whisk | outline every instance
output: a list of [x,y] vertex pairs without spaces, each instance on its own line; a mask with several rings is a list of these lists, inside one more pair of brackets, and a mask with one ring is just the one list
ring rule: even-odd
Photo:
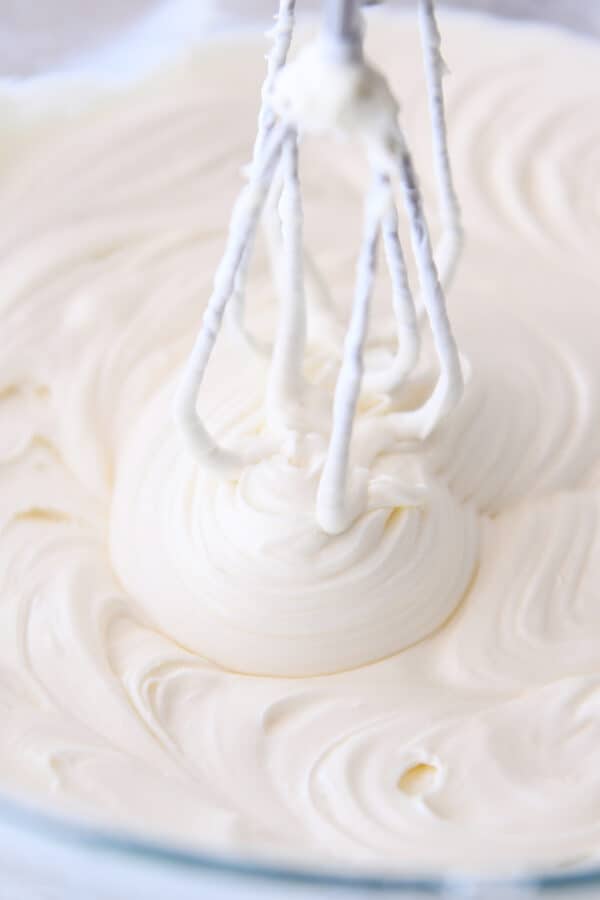
[[[446,310],[444,292],[453,277],[463,241],[460,214],[449,161],[442,81],[444,67],[433,0],[418,0],[420,31],[425,70],[442,236],[434,254],[413,161],[399,122],[398,107],[385,79],[363,56],[363,20],[357,0],[324,0],[321,36],[292,62],[287,62],[295,21],[295,0],[281,0],[263,87],[256,140],[246,183],[234,207],[227,241],[198,335],[175,394],[174,417],[198,461],[234,480],[244,466],[277,451],[286,435],[298,429],[311,392],[303,374],[307,324],[307,293],[318,291],[325,306],[330,303],[324,282],[304,245],[299,170],[299,141],[304,133],[340,132],[363,142],[371,173],[366,199],[362,243],[358,258],[353,303],[333,399],[331,423],[316,499],[316,520],[323,531],[333,535],[347,530],[365,507],[365,489],[352,484],[349,476],[352,436],[361,389],[391,395],[407,382],[417,365],[425,321],[429,325],[439,369],[433,391],[417,409],[388,412],[386,424],[397,440],[426,438],[458,403],[464,386],[461,362]],[[228,317],[254,353],[271,357],[265,398],[268,437],[242,456],[220,445],[209,433],[197,410],[199,390],[228,306]],[[247,330],[244,319],[246,278],[261,218],[275,250],[271,255],[279,301],[277,329],[272,346],[264,345]],[[364,354],[380,239],[389,271],[396,333],[394,358],[386,367],[364,372]],[[395,197],[398,189],[403,201],[420,288],[415,297],[409,284]]]

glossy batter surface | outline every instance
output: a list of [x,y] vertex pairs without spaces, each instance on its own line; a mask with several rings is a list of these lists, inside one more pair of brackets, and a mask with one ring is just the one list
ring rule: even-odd
[[[600,851],[600,547],[599,516],[600,312],[600,50],[559,33],[459,17],[444,17],[445,54],[454,74],[447,82],[451,147],[469,243],[448,307],[470,374],[462,404],[433,439],[390,448],[372,465],[396,486],[341,536],[327,537],[314,524],[314,496],[322,455],[318,439],[287,448],[228,483],[198,468],[183,446],[169,416],[173,389],[198,325],[254,131],[263,44],[254,38],[203,50],[177,68],[70,115],[75,89],[39,84],[15,99],[3,97],[8,126],[0,160],[0,335],[0,784],[114,822],[225,850],[413,870],[446,867],[505,870],[591,861]],[[364,168],[351,148],[307,142],[303,170],[307,233],[345,322],[360,231]],[[221,340],[199,402],[211,428],[235,446],[260,435],[265,371],[230,332]],[[403,105],[403,118],[435,221],[429,138],[416,22],[400,18],[373,22],[369,47]],[[339,329],[317,314],[310,324],[308,378],[321,385],[333,383],[341,349]],[[274,295],[264,255],[259,253],[249,301],[249,324],[265,338],[273,331]],[[384,282],[375,305],[369,364],[380,365],[393,351],[391,312]],[[361,406],[358,448],[376,434],[386,401],[368,394]],[[432,381],[425,350],[420,386],[396,401],[403,410],[419,403]],[[398,655],[356,669],[362,655],[390,653],[401,630],[410,646]],[[286,678],[303,666],[318,677]]]

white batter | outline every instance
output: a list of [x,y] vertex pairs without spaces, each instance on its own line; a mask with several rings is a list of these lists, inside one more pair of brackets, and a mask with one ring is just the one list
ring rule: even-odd
[[[0,238],[0,646],[0,783],[97,816],[218,849],[413,870],[446,867],[503,870],[587,862],[600,856],[600,531],[600,389],[600,260],[600,51],[590,44],[551,31],[445,16],[445,54],[454,73],[447,83],[451,147],[469,242],[450,300],[450,315],[470,372],[461,406],[430,440],[397,446],[373,465],[395,485],[342,535],[326,536],[313,517],[322,445],[289,448],[228,482],[195,464],[169,416],[173,390],[199,323],[252,137],[263,62],[258,40],[208,49],[179,68],[77,116],[67,116],[43,86],[17,109],[51,106],[44,129],[15,124],[4,143],[0,197],[3,226]],[[303,184],[308,235],[346,318],[360,229],[364,165],[350,147],[314,142],[304,148]],[[230,332],[224,333],[202,389],[201,408],[212,433],[240,447],[263,432],[265,371]],[[369,50],[403,102],[403,120],[430,202],[434,195],[417,23],[399,18],[372,27]],[[326,390],[334,381],[341,348],[336,330],[319,317],[310,321],[307,378]],[[266,338],[273,325],[273,291],[264,257],[259,254],[249,300],[248,323]],[[392,357],[394,328],[383,282],[370,333],[373,365]],[[386,403],[366,392],[357,427],[369,438]],[[433,374],[424,363],[422,381],[400,404],[413,409],[430,390]],[[407,650],[370,666],[344,671],[397,649],[399,633]]]

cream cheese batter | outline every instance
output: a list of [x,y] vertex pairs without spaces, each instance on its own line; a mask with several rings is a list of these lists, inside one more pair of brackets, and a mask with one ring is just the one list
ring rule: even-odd
[[[287,447],[228,482],[198,465],[184,447],[169,415],[174,388],[199,324],[254,130],[263,45],[256,37],[209,47],[149,81],[69,115],[69,97],[43,85],[2,105],[14,112],[0,159],[0,334],[0,712],[0,785],[106,821],[221,850],[405,870],[452,868],[502,871],[590,862],[600,855],[600,776],[595,756],[600,739],[600,428],[599,287],[600,49],[558,32],[457,16],[443,17],[451,150],[469,243],[450,295],[450,315],[469,369],[463,400],[429,439],[402,442],[373,462],[374,473],[396,487],[340,535],[324,535],[313,518],[322,446]],[[361,224],[364,164],[351,147],[307,141],[302,183],[310,243],[335,293],[338,319],[346,322]],[[265,366],[226,328],[202,386],[200,407],[212,433],[241,448],[262,433]],[[391,79],[434,219],[434,182],[416,22],[401,17],[374,21],[367,50]],[[326,389],[334,383],[342,349],[336,324],[317,310],[309,322],[306,379]],[[273,335],[274,293],[264,253],[259,246],[248,302],[248,325],[264,341]],[[377,368],[393,359],[395,332],[384,281],[376,298],[367,363]],[[367,444],[389,400],[365,390],[356,427]],[[398,401],[406,411],[420,405],[434,378],[426,347],[418,381]]]

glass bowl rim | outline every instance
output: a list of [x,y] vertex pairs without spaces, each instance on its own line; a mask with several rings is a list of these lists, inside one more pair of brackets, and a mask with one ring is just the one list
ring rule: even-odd
[[296,887],[342,889],[349,894],[357,892],[436,895],[447,894],[458,897],[464,892],[471,897],[475,889],[489,892],[510,890],[535,895],[541,892],[578,891],[600,886],[600,867],[545,872],[534,870],[506,876],[474,874],[457,870],[446,873],[423,874],[418,872],[399,874],[366,869],[349,872],[329,864],[302,865],[193,848],[164,839],[144,837],[132,830],[112,828],[86,820],[70,813],[58,813],[6,792],[0,792],[0,823],[19,829],[28,834],[57,841],[67,848],[115,854],[129,861],[145,862],[206,876],[213,874],[252,879],[256,883],[260,881]]

